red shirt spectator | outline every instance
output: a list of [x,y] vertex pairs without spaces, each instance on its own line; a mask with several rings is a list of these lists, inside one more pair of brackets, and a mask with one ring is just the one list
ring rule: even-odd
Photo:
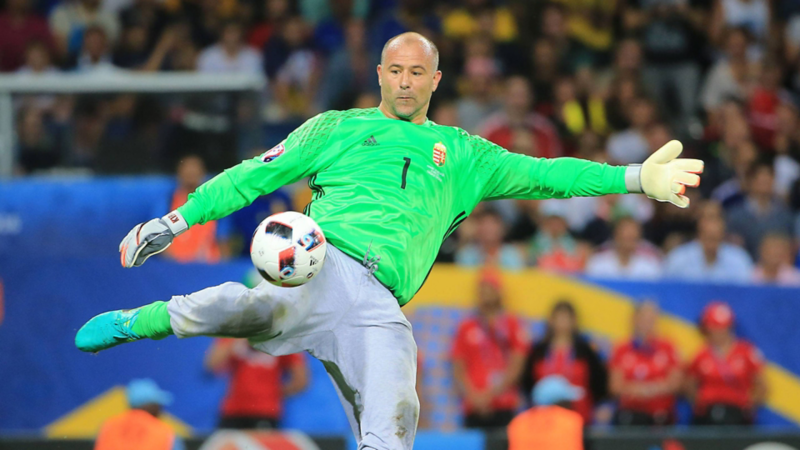
[[0,72],[15,71],[24,64],[24,55],[28,45],[37,41],[44,43],[48,48],[52,49],[52,38],[46,20],[30,13],[30,0],[9,0],[5,11],[0,14]]
[[689,375],[697,380],[698,388],[695,400],[695,411],[702,414],[708,406],[718,403],[732,405],[744,409],[751,408],[751,392],[753,391],[755,378],[763,370],[764,363],[761,352],[752,345],[742,340],[737,339],[726,354],[722,355],[718,354],[708,345],[704,346],[688,368]]
[[583,417],[585,423],[592,423],[594,403],[601,400],[607,395],[608,378],[605,366],[597,353],[586,340],[581,337],[577,325],[577,317],[573,305],[566,301],[559,301],[552,310],[544,339],[532,346],[523,370],[521,384],[523,391],[529,393],[542,378],[551,375],[562,375],[570,384],[584,389],[585,395],[571,404],[572,409]]
[[701,328],[706,337],[706,344],[691,363],[687,371],[689,396],[694,400],[694,422],[698,424],[719,425],[742,425],[752,423],[757,406],[765,400],[767,388],[763,375],[764,362],[761,353],[752,345],[736,337],[733,333],[734,315],[730,307],[722,302],[711,302],[704,311],[701,320]]
[[682,378],[679,358],[672,344],[656,336],[655,332],[659,314],[659,308],[655,303],[647,301],[637,305],[633,318],[633,337],[628,341],[620,344],[615,350],[609,365],[610,377],[610,392],[619,398],[618,410],[614,422],[618,425],[664,425],[673,423],[675,419],[675,397],[681,386]]
[[[252,349],[246,340],[225,338],[215,340],[207,365],[214,372],[229,372],[231,376],[229,388],[221,407],[221,420],[219,425],[223,428],[258,428],[263,422],[274,428],[282,414],[282,403],[285,397],[300,391],[306,386],[305,363],[303,355],[298,354],[276,357]],[[283,376],[287,373],[291,374],[289,382],[283,382]]]
[[[523,77],[514,76],[509,78],[506,84],[505,110],[488,117],[482,126],[481,136],[511,151],[537,157],[552,158],[562,156],[563,150],[556,128],[546,117],[533,111],[532,91],[527,80]],[[521,139],[519,133],[528,133],[527,139]]]
[[[490,324],[486,323],[479,317],[469,318],[462,322],[457,332],[453,349],[453,359],[464,361],[468,378],[475,389],[482,391],[490,389],[503,375],[508,366],[510,353],[524,354],[527,348],[527,343],[524,332],[517,318],[504,312]],[[499,410],[515,410],[519,405],[519,395],[516,386],[512,386],[493,398],[491,402],[491,408]],[[464,400],[464,409],[467,414],[475,412],[474,406],[470,402],[468,398]]]
[[[583,388],[588,392],[590,379],[588,362],[583,359],[576,358],[575,352],[571,349],[555,349],[536,362],[533,367],[533,375],[534,379],[539,380],[547,376],[554,375],[559,375],[563,376],[573,385]],[[591,420],[592,416],[593,403],[590,395],[584,395],[583,397],[572,404],[573,409],[580,414],[587,423]]]
[[477,314],[463,321],[460,325],[455,336],[452,353],[455,381],[464,395],[463,405],[466,417],[465,424],[468,428],[489,428],[507,426],[520,404],[517,382],[527,346],[527,334],[517,318],[503,311],[500,278],[496,272],[486,271],[482,275],[479,286]]
[[[615,349],[610,364],[610,371],[619,370],[625,382],[665,382],[673,371],[680,368],[680,361],[672,344],[665,340],[654,338],[644,343],[637,340],[631,340],[620,345]],[[675,397],[674,393],[665,393],[651,397],[620,394],[619,408],[645,413],[654,417],[667,416],[674,416]]]

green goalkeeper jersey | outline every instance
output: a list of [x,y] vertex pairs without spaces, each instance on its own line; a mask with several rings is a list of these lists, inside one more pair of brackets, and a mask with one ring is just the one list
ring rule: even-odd
[[378,261],[375,275],[404,306],[424,283],[442,243],[481,201],[508,198],[539,199],[626,193],[625,168],[570,158],[542,159],[511,153],[481,138],[454,127],[442,126],[428,120],[421,125],[385,117],[378,108],[324,112],[307,121],[280,144],[262,155],[226,170],[197,189],[179,210],[190,226],[221,218],[248,205],[258,197],[308,176],[313,198],[304,211],[320,225],[330,243],[354,259]]

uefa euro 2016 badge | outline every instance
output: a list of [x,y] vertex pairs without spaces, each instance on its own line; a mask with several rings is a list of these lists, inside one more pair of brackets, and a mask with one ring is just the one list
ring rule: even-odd
[[440,167],[444,166],[446,159],[446,148],[441,142],[434,144],[433,151],[433,160],[436,165]]
[[285,149],[284,144],[280,143],[262,155],[260,159],[265,163],[271,162],[272,161],[284,153]]

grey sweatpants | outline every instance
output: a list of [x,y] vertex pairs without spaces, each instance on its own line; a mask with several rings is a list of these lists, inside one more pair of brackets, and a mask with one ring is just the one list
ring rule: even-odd
[[184,296],[174,296],[168,304],[173,332],[180,338],[204,335],[249,338],[256,349],[275,356],[307,351],[323,363],[339,395],[360,449],[412,449],[419,412],[419,403],[415,391],[417,352],[410,324],[401,311],[396,299],[366,268],[329,244],[324,266],[317,276],[305,285],[292,288],[282,288],[263,282],[252,290],[239,283],[226,283]]

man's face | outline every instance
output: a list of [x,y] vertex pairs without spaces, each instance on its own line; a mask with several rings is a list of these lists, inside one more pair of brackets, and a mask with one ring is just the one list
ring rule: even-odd
[[641,231],[639,226],[636,222],[627,220],[619,223],[615,232],[615,246],[617,247],[618,251],[630,254],[634,252],[638,246],[641,235]]
[[525,114],[530,110],[532,102],[532,93],[525,80],[520,78],[511,78],[506,85],[506,104],[511,113],[520,114]]
[[644,305],[637,311],[634,320],[634,330],[638,337],[647,337],[653,334],[655,330],[659,313],[658,308],[652,305]]
[[500,290],[491,283],[487,282],[481,282],[478,287],[478,310],[485,312],[493,312],[502,308],[502,298]]
[[725,227],[724,223],[721,219],[709,218],[705,218],[698,223],[698,239],[705,251],[712,252],[716,252],[723,241],[725,232]]
[[442,73],[434,68],[434,57],[431,53],[427,52],[422,44],[414,42],[400,42],[391,46],[386,51],[383,64],[378,66],[377,70],[381,87],[382,103],[387,107],[389,112],[400,119],[409,121],[426,114],[432,94],[437,89]]

